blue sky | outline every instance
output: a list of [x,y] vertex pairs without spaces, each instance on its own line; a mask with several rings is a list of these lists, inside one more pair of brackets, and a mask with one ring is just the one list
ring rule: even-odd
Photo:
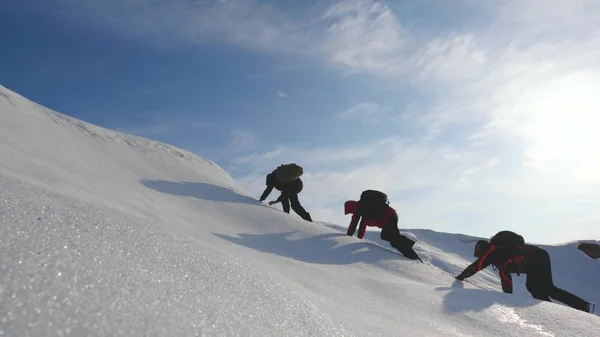
[[593,0],[401,1],[341,0],[337,1],[177,0],[57,0],[51,6],[41,1],[25,0],[0,7],[0,30],[4,32],[0,57],[0,84],[52,109],[98,125],[170,143],[216,161],[257,198],[264,188],[264,176],[280,163],[296,162],[305,167],[305,189],[299,197],[314,218],[344,224],[343,201],[357,198],[363,189],[374,188],[386,191],[400,215],[400,228],[423,228],[485,236],[507,228],[518,231],[531,241],[554,243],[577,239],[600,239],[600,108],[600,4]]

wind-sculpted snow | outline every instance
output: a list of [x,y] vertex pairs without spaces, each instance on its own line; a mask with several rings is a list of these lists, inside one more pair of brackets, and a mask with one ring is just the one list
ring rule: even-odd
[[161,233],[154,224],[19,183],[0,176],[0,259],[1,263],[0,330],[5,336],[148,336],[191,336],[195,335],[228,336],[324,336],[347,335],[313,304],[268,273],[257,270],[217,251]]
[[[173,178],[173,174],[183,181],[197,180],[230,187],[236,186],[234,180],[220,167],[213,162],[167,144],[105,129],[55,112],[32,102],[0,86],[0,129],[0,153],[2,157],[0,168],[6,175],[70,195],[76,194],[78,199],[104,203],[119,194],[124,195],[131,191],[122,187],[138,182],[138,178],[155,179]],[[133,205],[129,205],[120,210],[130,211]]]
[[[0,336],[418,336],[600,336],[600,317],[555,304],[534,300],[524,287],[524,276],[515,277],[515,294],[502,294],[497,273],[488,268],[462,283],[453,277],[473,261],[474,236],[404,229],[401,231],[417,240],[415,248],[425,263],[410,261],[379,239],[379,232],[368,232],[364,241],[345,235],[346,224],[311,223],[258,202],[216,164],[173,146],[105,129],[53,112],[0,86]],[[576,244],[548,247],[557,285],[591,301],[600,302],[599,264],[576,249]]]

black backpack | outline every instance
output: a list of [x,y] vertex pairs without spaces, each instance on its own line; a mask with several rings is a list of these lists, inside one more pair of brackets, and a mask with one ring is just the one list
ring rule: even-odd
[[389,206],[389,202],[386,194],[380,191],[374,190],[366,190],[361,193],[359,204],[359,214],[364,217],[374,220],[379,220],[383,217],[385,208]]
[[511,231],[504,230],[506,231],[501,231],[491,237],[490,244],[498,246],[509,246],[513,247],[525,245],[525,242],[523,237]]

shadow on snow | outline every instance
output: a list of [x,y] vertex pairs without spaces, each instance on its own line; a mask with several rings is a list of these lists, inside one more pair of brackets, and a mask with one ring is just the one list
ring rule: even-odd
[[239,234],[239,238],[220,234],[214,234],[218,237],[236,244],[264,252],[270,253],[308,263],[345,265],[359,262],[366,263],[376,263],[383,260],[403,260],[410,261],[398,253],[394,253],[369,242],[343,243],[336,242],[335,238],[346,237],[345,234],[332,233],[317,235],[309,237],[297,239],[293,238],[295,232],[285,232],[287,233],[264,234]]
[[260,205],[261,203],[257,200],[250,197],[241,195],[229,189],[211,184],[194,182],[178,182],[158,180],[141,180],[141,184],[149,188],[162,193],[180,196],[191,197],[219,202],[243,203]]
[[[334,238],[345,237],[345,228],[338,226],[325,225],[341,233],[332,233],[297,239],[293,238],[294,232],[267,234],[241,234],[237,237],[218,234],[214,235],[230,242],[260,251],[298,260],[306,263],[345,265],[359,262],[373,264],[386,260],[401,260],[410,261],[400,254],[367,241],[363,241],[352,243],[339,243]],[[451,291],[444,296],[444,307],[447,312],[456,313],[470,311],[482,311],[497,303],[503,304],[510,307],[524,307],[531,306],[539,302],[531,297],[521,297],[517,300],[511,300],[503,293],[478,289],[464,289],[461,281],[457,281],[450,287],[439,287],[437,291]],[[141,184],[162,193],[195,198],[219,202],[241,203],[263,205],[258,200],[238,194],[230,189],[206,183],[190,182],[178,182],[158,180],[141,180]],[[367,232],[365,237],[375,241],[379,241],[379,232]],[[435,264],[439,268],[443,270],[448,266]],[[384,247],[387,242],[380,242]]]

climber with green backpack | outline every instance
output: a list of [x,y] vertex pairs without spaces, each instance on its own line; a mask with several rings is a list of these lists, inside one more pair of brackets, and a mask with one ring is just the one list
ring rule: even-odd
[[303,190],[303,183],[300,177],[303,173],[303,168],[295,163],[283,164],[266,176],[266,188],[258,201],[262,202],[265,200],[274,188],[281,192],[280,196],[274,201],[268,202],[271,205],[281,202],[284,213],[290,213],[290,204],[295,213],[305,220],[312,222],[311,216],[303,207],[299,201],[298,194]]

